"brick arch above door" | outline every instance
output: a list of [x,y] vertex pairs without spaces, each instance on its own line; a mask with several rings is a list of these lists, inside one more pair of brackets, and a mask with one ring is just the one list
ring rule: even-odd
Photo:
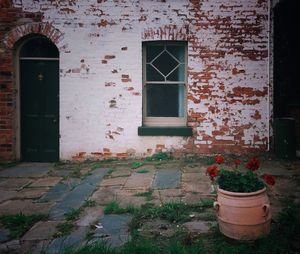
[[54,27],[52,24],[48,23],[38,22],[34,22],[36,23],[30,23],[18,26],[8,32],[5,36],[3,40],[4,47],[8,49],[13,49],[14,46],[17,41],[23,37],[27,35],[34,34],[38,34],[46,36],[49,39],[56,45],[59,49],[64,47],[64,45],[62,45],[63,37],[64,34]]

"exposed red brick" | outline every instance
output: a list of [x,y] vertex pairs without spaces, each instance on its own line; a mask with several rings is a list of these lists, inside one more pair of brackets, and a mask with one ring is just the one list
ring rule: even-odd
[[115,57],[115,55],[105,55],[105,57],[104,58],[108,60],[116,58]]

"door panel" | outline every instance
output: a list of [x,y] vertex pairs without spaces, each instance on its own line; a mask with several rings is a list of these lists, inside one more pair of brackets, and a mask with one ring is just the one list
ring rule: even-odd
[[21,155],[23,161],[37,161],[44,162],[57,161],[59,158],[59,106],[59,65],[57,60],[20,60],[21,94]]

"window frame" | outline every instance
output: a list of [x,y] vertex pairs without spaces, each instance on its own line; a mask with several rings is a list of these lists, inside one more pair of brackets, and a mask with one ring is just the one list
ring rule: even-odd
[[[143,66],[142,70],[143,84],[143,126],[156,126],[160,127],[169,126],[186,126],[187,122],[187,114],[186,110],[187,106],[187,84],[188,52],[188,45],[187,41],[175,41],[163,40],[161,41],[146,41],[142,43],[142,55],[143,59],[142,62]],[[146,78],[147,72],[146,74],[147,62],[146,51],[147,45],[153,45],[164,46],[164,49],[166,49],[166,46],[173,45],[180,45],[184,47],[184,81],[147,81]],[[169,85],[174,84],[183,85],[184,89],[183,94],[183,117],[151,117],[147,116],[147,99],[146,86],[151,84],[152,85],[158,84],[162,84]]]

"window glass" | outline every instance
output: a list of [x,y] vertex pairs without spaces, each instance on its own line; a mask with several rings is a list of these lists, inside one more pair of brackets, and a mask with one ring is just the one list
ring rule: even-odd
[[179,92],[178,85],[152,84],[154,85],[150,84],[146,86],[147,102],[147,116],[154,117],[179,117],[178,103],[178,96]]
[[151,62],[156,57],[164,50],[164,46],[162,45],[149,45],[146,47],[147,55],[147,63]]
[[164,76],[160,73],[151,65],[147,64],[147,71],[146,69],[147,75],[147,80],[150,81],[163,81],[165,80]]
[[165,51],[154,60],[152,64],[164,75],[167,76],[178,64],[177,60],[176,60],[166,51]]
[[181,42],[167,41],[162,41],[158,42],[144,42],[144,88],[144,121],[147,125],[147,118],[150,125],[156,125],[162,124],[164,127],[170,121],[174,124],[185,125],[185,101],[186,61],[186,44]]
[[185,61],[185,50],[183,46],[181,45],[182,46],[174,45],[168,45],[166,48],[179,62],[184,63]]
[[183,64],[181,64],[176,68],[166,77],[167,81],[185,81],[185,74],[184,76],[185,69],[185,65]]

